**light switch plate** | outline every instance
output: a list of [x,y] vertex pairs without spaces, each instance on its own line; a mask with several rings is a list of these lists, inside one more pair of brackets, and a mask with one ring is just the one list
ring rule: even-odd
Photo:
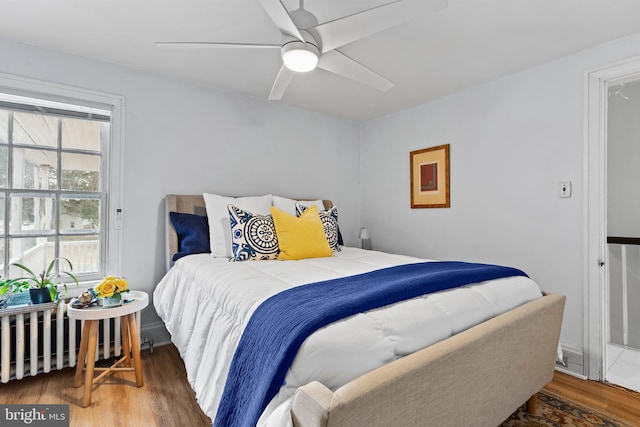
[[558,197],[563,198],[570,198],[571,196],[572,190],[571,181],[562,181],[558,183]]

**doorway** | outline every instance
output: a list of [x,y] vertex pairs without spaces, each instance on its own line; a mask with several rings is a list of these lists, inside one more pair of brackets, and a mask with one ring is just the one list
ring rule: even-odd
[[[586,82],[587,104],[586,115],[585,178],[586,182],[585,201],[585,268],[586,288],[585,293],[584,374],[590,379],[607,381],[640,391],[640,316],[635,308],[640,302],[640,175],[639,168],[626,166],[629,160],[640,158],[640,58],[633,59],[590,72]],[[629,202],[637,202],[638,208],[630,207]],[[630,172],[637,174],[636,178],[631,177]]]
[[607,327],[605,331],[605,351],[604,380],[640,392],[640,310],[635,309],[640,303],[640,170],[638,164],[640,157],[640,80],[632,77],[608,83],[606,138],[606,211],[607,246],[606,276],[607,300]]

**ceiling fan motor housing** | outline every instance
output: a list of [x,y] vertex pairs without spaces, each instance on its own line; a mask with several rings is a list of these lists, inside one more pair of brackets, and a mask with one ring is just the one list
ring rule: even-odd
[[309,41],[302,41],[295,39],[289,39],[282,44],[281,51],[281,56],[286,67],[295,72],[307,72],[316,68],[320,55],[320,50],[317,45]]

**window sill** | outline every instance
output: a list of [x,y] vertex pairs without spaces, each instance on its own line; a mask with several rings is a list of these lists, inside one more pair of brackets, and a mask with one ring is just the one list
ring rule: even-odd
[[60,294],[65,296],[65,298],[73,298],[79,296],[83,292],[93,288],[97,284],[101,281],[96,280],[90,281],[80,282],[77,288],[73,283],[67,285],[67,289],[66,296],[65,293],[64,286],[58,284],[58,290]]

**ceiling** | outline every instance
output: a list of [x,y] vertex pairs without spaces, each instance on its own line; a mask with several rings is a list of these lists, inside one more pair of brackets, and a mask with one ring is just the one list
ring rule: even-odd
[[[279,102],[303,109],[352,120],[364,120],[390,114],[463,89],[640,31],[640,0],[448,0],[448,7],[435,13],[419,16],[404,24],[351,43],[339,49],[345,54],[379,73],[395,84],[388,92],[381,92],[320,69],[296,75]],[[114,0],[104,1],[82,0],[0,0],[0,37],[75,55],[169,76],[214,88],[266,99],[281,65],[280,52],[276,49],[161,49],[153,43],[159,41],[208,41],[280,44],[281,35],[258,0]],[[303,6],[323,22],[388,2],[390,0],[306,0]],[[289,11],[298,8],[298,0],[281,0]]]

